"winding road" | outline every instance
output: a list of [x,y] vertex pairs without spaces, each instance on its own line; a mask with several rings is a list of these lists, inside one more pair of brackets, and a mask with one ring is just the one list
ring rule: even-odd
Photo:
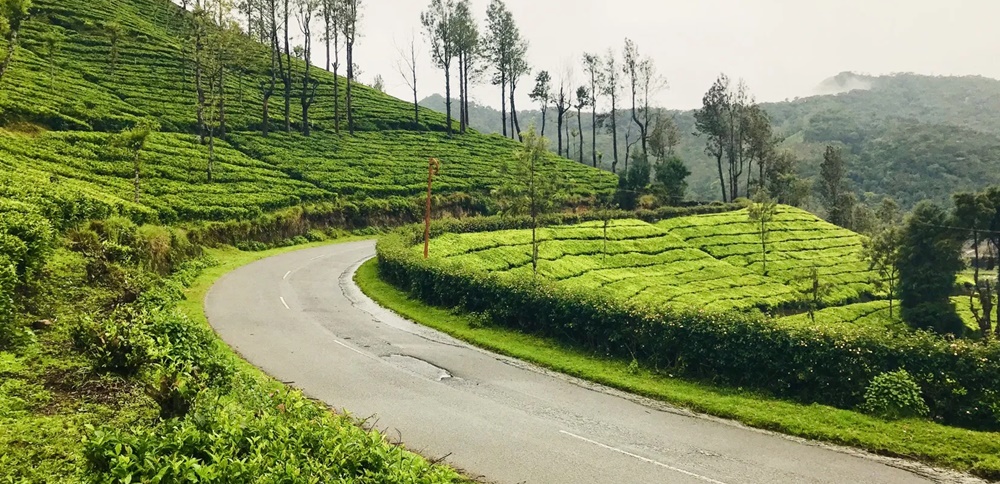
[[394,437],[398,434],[407,447],[430,458],[439,458],[483,481],[507,483],[848,483],[979,482],[970,478],[900,460],[877,457],[746,428],[733,423],[695,414],[539,369],[523,362],[486,352],[404,319],[380,307],[363,295],[351,279],[358,265],[375,254],[373,240],[301,250],[265,259],[236,270],[218,280],[205,299],[206,314],[217,333],[247,360],[271,375],[337,408],[345,408]]

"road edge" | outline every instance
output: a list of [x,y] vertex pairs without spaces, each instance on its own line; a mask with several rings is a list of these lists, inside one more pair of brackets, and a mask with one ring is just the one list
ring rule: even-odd
[[[557,378],[581,387],[625,399],[656,410],[712,421],[801,443],[871,460],[939,482],[978,484],[992,482],[956,469],[941,467],[918,460],[894,455],[883,455],[861,448],[830,441],[807,438],[783,432],[755,426],[738,418],[714,415],[705,411],[695,410],[663,398],[652,398],[617,387],[611,381],[601,381],[559,371],[559,365],[550,365],[545,361],[530,354],[512,354],[499,345],[477,338],[471,338],[438,321],[446,319],[464,319],[466,324],[471,321],[471,317],[442,308],[433,307],[413,298],[377,277],[377,257],[369,257],[354,264],[350,270],[350,281],[359,292],[376,305],[414,323],[444,334],[480,351],[488,354],[509,364]],[[418,312],[440,313],[438,318],[422,318]],[[497,331],[516,334],[523,338],[533,337],[501,328],[490,328]],[[408,309],[397,303],[398,297],[419,310]],[[545,345],[550,348],[555,345]]]

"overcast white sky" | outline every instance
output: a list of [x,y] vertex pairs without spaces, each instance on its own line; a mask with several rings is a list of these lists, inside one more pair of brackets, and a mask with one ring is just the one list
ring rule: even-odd
[[[626,35],[637,42],[641,52],[652,57],[671,87],[659,97],[659,104],[672,108],[694,108],[700,103],[701,96],[720,72],[745,79],[760,101],[775,101],[807,94],[825,78],[847,70],[873,74],[904,72],[939,75],[979,74],[1000,79],[1000,0],[511,0],[506,0],[529,44],[529,61],[535,70],[545,69],[557,75],[569,67],[575,69],[577,86],[583,79],[579,65],[582,52],[606,52],[610,46],[620,53]],[[384,76],[389,93],[405,99],[411,96],[394,66],[398,57],[394,44],[405,45],[412,31],[417,37],[421,60],[420,97],[444,90],[443,74],[431,66],[418,16],[429,0],[367,0],[356,58],[363,71],[361,80],[369,84],[376,73]],[[499,89],[484,83],[473,90],[474,101],[498,106]],[[489,0],[471,0],[482,25]],[[525,96],[534,80],[524,78],[521,89]],[[519,107],[530,107],[525,99]]]

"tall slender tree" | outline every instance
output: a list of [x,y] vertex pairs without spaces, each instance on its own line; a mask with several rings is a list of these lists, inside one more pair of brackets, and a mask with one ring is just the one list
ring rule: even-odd
[[617,119],[617,96],[620,90],[619,77],[619,70],[616,59],[616,55],[613,49],[610,48],[604,61],[604,80],[602,92],[605,95],[610,97],[611,105],[611,109],[606,118],[610,121],[609,130],[612,136],[612,148],[613,154],[612,169],[612,173],[617,173],[617,168],[619,161],[618,132]]
[[262,97],[262,115],[261,130],[264,137],[268,136],[270,131],[270,100],[276,90],[277,80],[282,70],[280,66],[281,58],[279,47],[279,33],[280,27],[277,16],[278,8],[278,0],[261,0],[262,30],[267,38],[269,57],[269,65],[268,76],[258,84]]
[[[563,130],[566,113],[572,109],[572,103],[571,94],[567,85],[567,80],[563,78],[560,82],[558,93],[555,96],[552,101],[556,108],[557,118],[557,126],[558,148],[557,153],[563,157],[563,138],[564,134]],[[569,138],[567,135],[566,140],[566,151],[565,156],[569,158]]]
[[598,55],[586,53],[583,56],[584,71],[589,78],[590,84],[590,102],[592,123],[591,126],[591,151],[593,167],[598,167],[598,156],[596,144],[597,124],[597,110],[599,95],[604,90],[604,68],[602,58]]
[[512,42],[508,26],[509,20],[512,16],[502,0],[492,0],[487,10],[487,25],[486,36],[484,40],[484,46],[488,60],[495,72],[492,80],[492,84],[501,86],[501,107],[502,133],[504,137],[508,137],[507,110],[507,86],[509,79],[509,52],[512,48]]
[[[577,130],[579,135],[579,161],[582,165],[584,162],[584,139],[582,123],[582,110],[591,104],[590,95],[587,86],[581,86],[577,88],[576,95],[576,102],[574,106],[577,111],[577,116],[578,126]],[[595,158],[594,166],[596,167],[596,156]]]
[[396,47],[399,56],[396,65],[397,71],[413,94],[414,126],[415,130],[420,123],[418,94],[418,69],[416,45],[415,35],[411,34],[408,44],[405,48]]
[[322,15],[324,27],[323,38],[325,44],[326,64],[326,70],[333,73],[334,131],[339,134],[340,130],[340,94],[339,89],[340,81],[339,77],[341,25],[343,21],[344,11],[344,0],[322,0]]
[[516,107],[516,89],[520,78],[530,73],[530,67],[526,59],[528,43],[522,36],[512,14],[501,0],[492,0],[487,12],[487,27],[485,46],[487,57],[495,71],[493,83],[501,85],[501,113],[504,136],[508,133],[507,126],[508,100],[510,117],[510,134],[512,138],[520,135],[520,130]]
[[552,96],[551,77],[547,70],[539,71],[535,79],[536,83],[534,89],[529,95],[531,99],[539,104],[541,115],[541,136],[544,137],[546,124],[547,110]]
[[303,34],[302,56],[304,65],[304,69],[300,94],[301,116],[301,131],[304,136],[310,136],[311,132],[309,117],[309,109],[315,100],[319,82],[311,77],[312,41],[312,25],[315,17],[321,6],[321,0],[297,0],[297,19]]
[[696,122],[696,134],[704,136],[706,141],[705,153],[716,161],[720,187],[723,202],[729,201],[727,186],[727,180],[723,170],[723,159],[726,154],[728,128],[726,115],[729,108],[729,79],[724,73],[720,75],[703,97],[702,106],[694,115]]
[[246,49],[242,44],[244,37],[236,21],[228,17],[232,9],[228,2],[224,0],[214,4],[215,12],[219,23],[208,32],[203,67],[207,88],[205,100],[204,125],[208,148],[207,179],[209,183],[213,182],[215,157],[214,142],[217,137],[226,138],[225,102],[226,98],[225,81],[227,66],[238,63],[237,55]]
[[650,98],[663,83],[656,74],[655,65],[652,60],[641,56],[637,45],[630,39],[626,38],[623,53],[623,71],[629,82],[631,97],[631,107],[632,120],[639,130],[639,141],[641,145],[643,156],[648,158],[648,133],[650,125],[650,112],[649,108]]
[[469,121],[469,82],[480,52],[480,45],[479,30],[472,12],[470,0],[459,0],[455,7],[455,13],[452,27],[454,35],[456,56],[459,64],[460,120],[460,131],[465,134]]
[[553,166],[552,158],[547,155],[547,141],[536,132],[532,124],[525,134],[522,144],[522,148],[513,164],[504,164],[503,169],[506,175],[504,184],[497,190],[502,212],[511,215],[529,215],[532,226],[532,239],[531,256],[533,273],[537,275],[539,259],[539,247],[541,242],[537,234],[542,217],[560,205],[562,193],[560,189],[561,182],[560,171]]
[[428,9],[421,14],[421,22],[424,27],[426,36],[431,48],[431,55],[435,65],[444,71],[445,79],[445,94],[447,129],[449,134],[453,133],[452,120],[451,73],[452,62],[456,54],[456,47],[454,31],[454,19],[456,7],[454,0],[431,0]]
[[117,69],[120,58],[120,45],[124,33],[121,23],[114,21],[105,24],[105,30],[110,44],[108,62],[109,60],[109,77],[115,82],[117,78]]
[[286,133],[291,132],[291,99],[294,79],[293,78],[292,51],[290,40],[290,21],[292,14],[290,6],[290,0],[282,0],[281,8],[279,13],[282,25],[282,31],[284,38],[282,57],[278,58],[283,60],[279,65],[281,68],[281,77],[283,85],[284,103],[284,129]]
[[846,169],[841,150],[831,146],[827,146],[824,154],[824,158],[820,166],[820,177],[818,187],[819,193],[827,212],[828,220],[832,223],[843,227],[849,225],[849,216],[852,209],[845,180]]
[[356,69],[356,65],[354,61],[354,50],[358,35],[358,28],[362,18],[362,0],[343,0],[343,13],[341,25],[342,34],[346,45],[347,80],[346,89],[346,105],[348,129],[350,134],[354,136],[355,126],[353,96],[353,88],[352,86],[355,81]]
[[531,70],[530,66],[527,62],[527,52],[528,44],[526,40],[520,40],[515,44],[515,48],[512,54],[510,65],[510,107],[512,128],[518,139],[521,140],[521,132],[516,105],[516,91],[520,78],[530,74]]
[[31,6],[31,0],[3,0],[0,4],[0,33],[6,42],[6,53],[3,60],[0,64],[0,81],[6,73],[12,61],[14,53],[18,45],[21,26],[28,17]]
[[206,125],[205,121],[206,97],[206,86],[204,72],[204,67],[210,56],[206,50],[206,40],[211,22],[211,13],[205,7],[200,0],[196,0],[192,14],[193,22],[190,33],[191,38],[194,48],[193,54],[194,72],[194,79],[196,94],[196,118],[199,141],[203,146],[206,142]]
[[111,138],[110,145],[116,156],[131,163],[133,170],[133,185],[134,193],[133,202],[140,203],[140,182],[141,170],[143,165],[141,156],[150,135],[154,132],[159,130],[159,125],[154,120],[142,118],[134,126],[125,129]]

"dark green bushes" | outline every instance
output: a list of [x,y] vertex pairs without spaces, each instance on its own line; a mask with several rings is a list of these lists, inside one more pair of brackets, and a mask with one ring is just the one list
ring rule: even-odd
[[[459,478],[451,469],[433,465],[401,448],[389,445],[381,434],[358,428],[349,416],[339,416],[263,375],[245,370],[209,329],[189,320],[173,308],[183,295],[182,290],[208,262],[185,263],[173,276],[147,288],[134,303],[124,306],[82,341],[81,347],[91,355],[100,370],[127,372],[144,385],[147,394],[158,406],[159,421],[148,427],[91,429],[83,444],[89,482],[298,482],[304,480],[369,483],[452,482]],[[119,337],[112,338],[101,332],[110,327]],[[93,326],[84,326],[83,331],[93,331]]]
[[[534,279],[481,274],[434,260],[426,261],[410,248],[423,235],[413,227],[383,237],[378,243],[379,271],[383,278],[426,302],[487,314],[493,323],[552,338],[603,355],[636,360],[648,366],[733,386],[762,390],[778,396],[848,408],[861,406],[870,381],[880,374],[905,368],[919,385],[933,418],[944,423],[980,429],[1000,429],[1000,345],[950,340],[924,332],[896,333],[873,327],[830,327],[780,323],[770,317],[753,313],[709,313],[665,307],[639,306],[607,297],[599,293],[561,288]],[[435,226],[435,234],[445,230],[464,231],[514,227],[497,220],[446,222]]]
[[436,466],[400,448],[387,445],[379,433],[365,431],[353,425],[349,417],[333,415],[325,408],[307,401],[300,393],[272,387],[259,380],[245,379],[239,381],[235,391],[227,394],[210,390],[199,396],[188,418],[168,420],[154,428],[134,432],[110,429],[96,431],[85,441],[85,455],[92,472],[92,482],[106,482],[131,477],[133,482],[193,482],[216,483],[245,482],[344,482],[377,484],[388,483],[432,483],[457,481],[457,475],[448,468]]

